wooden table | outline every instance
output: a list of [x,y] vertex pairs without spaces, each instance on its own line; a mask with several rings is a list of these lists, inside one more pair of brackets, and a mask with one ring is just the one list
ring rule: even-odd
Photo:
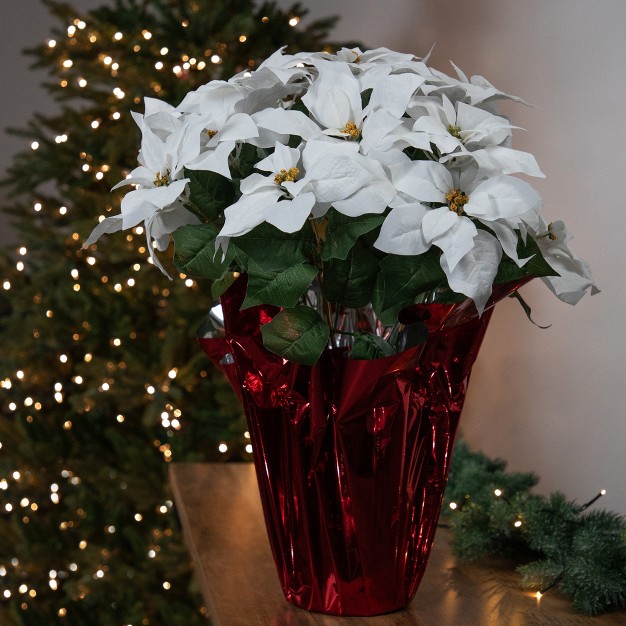
[[539,601],[530,593],[520,589],[517,576],[507,563],[491,562],[487,565],[458,566],[452,556],[449,531],[439,528],[425,576],[411,605],[405,611],[369,618],[342,618],[311,613],[292,606],[283,597],[275,570],[265,530],[253,465],[248,463],[235,464],[171,464],[170,477],[178,512],[193,559],[202,592],[214,626],[586,626],[626,626],[626,611],[593,618],[582,617],[574,612],[569,602],[557,592],[550,592]]

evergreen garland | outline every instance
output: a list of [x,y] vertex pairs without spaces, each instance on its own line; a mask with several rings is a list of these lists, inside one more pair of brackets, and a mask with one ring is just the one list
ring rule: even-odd
[[534,474],[506,472],[506,463],[500,460],[492,460],[481,453],[471,452],[463,441],[456,444],[444,502],[444,515],[453,529],[455,553],[461,562],[477,560],[487,556],[508,556],[522,563],[517,567],[523,588],[544,593],[556,587],[570,597],[576,610],[588,616],[626,607],[626,517],[602,510],[587,511],[603,492],[584,505],[568,500],[558,491],[547,498],[529,492],[539,481]]

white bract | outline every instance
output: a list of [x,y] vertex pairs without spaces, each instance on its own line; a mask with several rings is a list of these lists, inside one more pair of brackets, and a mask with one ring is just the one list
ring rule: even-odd
[[[199,224],[202,211],[194,210],[190,179],[210,171],[232,186],[235,199],[205,218],[220,230],[212,244],[226,252],[231,241],[266,223],[288,234],[302,232],[311,222],[321,251],[331,208],[345,218],[357,220],[369,215],[382,215],[369,242],[372,256],[437,254],[449,288],[473,299],[480,313],[486,307],[496,275],[503,260],[521,269],[537,253],[560,275],[543,278],[552,291],[566,302],[574,303],[589,289],[595,290],[588,266],[569,250],[562,222],[546,226],[539,214],[541,199],[530,184],[513,175],[543,176],[533,156],[511,148],[514,126],[495,110],[498,99],[522,100],[501,92],[479,75],[468,79],[455,65],[456,78],[428,67],[425,60],[381,48],[369,51],[345,48],[335,53],[286,54],[281,48],[252,72],[245,71],[226,81],[213,81],[191,92],[175,107],[147,98],[145,116],[134,114],[143,135],[138,166],[120,185],[131,184],[136,187],[123,198],[120,215],[108,218],[96,227],[85,245],[95,242],[102,234],[145,224],[147,238],[162,251],[172,233],[182,225]],[[527,258],[517,252],[525,248],[529,238],[538,243]]]

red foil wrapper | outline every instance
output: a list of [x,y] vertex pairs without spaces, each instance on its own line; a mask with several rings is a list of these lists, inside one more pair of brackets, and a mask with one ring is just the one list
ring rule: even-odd
[[[242,276],[222,298],[226,337],[199,339],[204,351],[227,376],[243,403],[249,426],[261,499],[270,543],[284,594],[289,602],[308,610],[346,616],[373,616],[407,607],[424,574],[441,507],[454,440],[471,370],[491,317],[491,307],[479,318],[471,301],[453,305],[416,305],[403,312],[403,322],[419,319],[429,328],[428,341],[399,354],[375,360],[351,360],[344,349],[327,349],[314,367],[292,363],[263,349],[260,327],[280,310],[266,305],[239,311],[247,286]],[[491,304],[516,289],[520,284],[496,287]]]

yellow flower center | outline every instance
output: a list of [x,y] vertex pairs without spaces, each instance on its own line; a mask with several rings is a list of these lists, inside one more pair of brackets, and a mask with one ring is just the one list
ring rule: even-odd
[[169,171],[167,170],[162,173],[162,176],[160,171],[157,172],[153,184],[157,187],[167,186],[169,183]]
[[206,132],[209,137],[210,138],[212,138],[219,132],[216,130],[207,129]]
[[456,188],[446,194],[446,198],[448,205],[449,209],[455,213],[460,216],[463,214],[463,208],[465,204],[469,201],[469,197],[463,192],[460,189]]
[[360,133],[358,128],[356,124],[352,121],[348,121],[343,129],[341,129],[341,132],[346,134],[350,136],[350,138],[355,139],[359,137]]
[[279,173],[275,174],[274,181],[278,186],[285,182],[294,182],[299,173],[299,169],[297,167],[293,167],[288,170],[282,168]]
[[552,241],[556,241],[558,240],[558,236],[553,232],[553,223],[548,224],[548,230],[547,234],[548,238]]
[[454,137],[460,140],[462,139],[461,134],[461,130],[462,130],[460,126],[456,125],[449,124],[447,128],[448,132]]

